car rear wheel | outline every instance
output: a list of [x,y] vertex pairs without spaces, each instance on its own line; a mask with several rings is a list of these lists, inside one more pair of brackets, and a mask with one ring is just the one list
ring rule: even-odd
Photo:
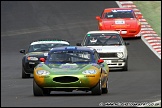
[[29,78],[30,76],[30,74],[26,74],[24,69],[22,65],[22,78]]
[[102,93],[104,94],[108,93],[108,79],[106,82],[106,88],[102,88]]
[[102,92],[101,81],[100,79],[96,86],[92,89],[92,94],[95,95],[101,95]]

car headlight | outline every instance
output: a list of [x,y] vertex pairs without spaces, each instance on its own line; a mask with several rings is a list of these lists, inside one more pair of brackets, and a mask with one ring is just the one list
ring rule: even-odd
[[117,55],[118,58],[122,58],[123,57],[123,53],[122,52],[118,52]]
[[87,71],[83,71],[82,74],[96,74],[96,70],[85,70]]
[[27,57],[27,59],[33,61],[37,61],[39,59],[36,57]]
[[51,73],[45,70],[38,70],[37,73],[37,75],[49,75]]

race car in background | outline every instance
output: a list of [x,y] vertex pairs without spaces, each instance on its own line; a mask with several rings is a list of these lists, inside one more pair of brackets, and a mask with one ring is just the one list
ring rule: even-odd
[[22,78],[29,78],[32,73],[33,75],[33,70],[36,65],[40,62],[40,58],[43,58],[41,57],[46,58],[48,54],[48,53],[50,50],[51,49],[55,47],[65,46],[69,46],[71,44],[67,41],[58,39],[47,39],[43,40],[39,40],[35,41],[30,44],[27,52],[26,53],[25,49],[21,49],[20,52],[21,53],[25,54],[24,55],[22,59]]
[[96,20],[98,20],[98,30],[114,30],[118,31],[123,38],[141,38],[141,25],[139,20],[140,18],[140,16],[136,16],[133,10],[134,9],[128,8],[106,8],[106,10],[105,8],[101,14],[101,16],[96,16]]
[[34,96],[39,96],[50,95],[51,91],[59,91],[72,92],[73,90],[89,92],[90,90],[93,95],[100,95],[103,93],[108,93],[108,80],[109,68],[105,61],[101,59],[100,59],[98,54],[96,50],[92,48],[77,46],[63,46],[65,47],[60,47],[51,49],[48,54],[47,59],[43,58],[41,58],[42,63],[41,61],[34,69],[33,88],[33,92]]
[[104,60],[108,65],[110,69],[116,70],[121,69],[125,71],[129,70],[128,69],[128,53],[126,45],[129,45],[129,43],[124,41],[123,39],[117,31],[89,31],[85,36],[82,42],[83,43],[77,43],[77,46],[84,46],[88,47],[95,48],[99,54],[100,58]]

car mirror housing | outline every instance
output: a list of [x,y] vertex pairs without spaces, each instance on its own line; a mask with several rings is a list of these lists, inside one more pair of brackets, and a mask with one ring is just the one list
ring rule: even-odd
[[102,59],[98,59],[98,64],[103,63],[105,61]]
[[21,53],[25,54],[25,49],[21,49],[20,52]]
[[100,16],[96,16],[96,20],[100,20]]

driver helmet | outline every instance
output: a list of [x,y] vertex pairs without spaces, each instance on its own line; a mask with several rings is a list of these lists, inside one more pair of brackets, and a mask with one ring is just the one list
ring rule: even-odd
[[96,43],[97,42],[97,38],[93,37],[91,37],[90,40],[91,43]]

